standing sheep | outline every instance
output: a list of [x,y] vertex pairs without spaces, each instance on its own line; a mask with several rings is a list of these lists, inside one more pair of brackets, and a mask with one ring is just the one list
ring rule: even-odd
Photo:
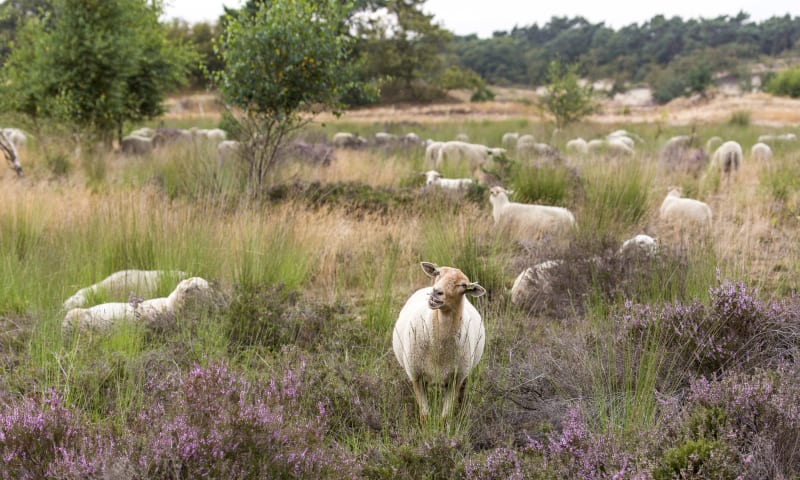
[[735,173],[743,162],[743,152],[739,143],[734,141],[728,141],[720,145],[714,153],[712,157],[712,166],[721,169],[722,173],[727,176],[731,173]]
[[768,161],[772,159],[773,153],[770,147],[764,143],[760,142],[755,144],[751,147],[751,160],[759,162]]
[[422,270],[435,280],[433,286],[417,290],[405,303],[394,326],[392,343],[395,356],[411,382],[419,409],[420,422],[424,423],[429,413],[426,385],[442,385],[444,389],[442,417],[447,418],[452,410],[457,397],[462,400],[465,384],[465,380],[481,359],[485,343],[485,331],[481,315],[464,295],[479,297],[486,293],[485,289],[476,282],[470,282],[467,276],[459,269],[450,267],[440,267],[430,262],[421,262]]
[[492,213],[495,225],[509,228],[522,239],[537,239],[545,235],[563,233],[570,230],[576,226],[574,215],[568,209],[561,207],[510,202],[507,195],[512,192],[496,185],[490,189],[490,202],[492,206]]
[[709,206],[705,203],[698,200],[687,198],[682,198],[680,190],[676,188],[672,188],[667,194],[660,208],[660,219],[665,222],[681,228],[689,226],[694,226],[706,231],[710,230],[712,219],[712,214]]

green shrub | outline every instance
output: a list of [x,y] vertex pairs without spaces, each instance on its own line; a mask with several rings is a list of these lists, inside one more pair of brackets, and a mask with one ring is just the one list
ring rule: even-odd
[[667,450],[653,473],[654,480],[689,479],[733,479],[738,477],[731,465],[733,457],[722,442],[699,439],[697,440],[688,440],[682,444]]
[[751,111],[735,111],[731,116],[729,120],[729,124],[733,126],[743,127],[747,127],[750,125],[751,117]]
[[771,94],[781,96],[787,96],[793,98],[800,98],[800,67],[781,71],[767,81],[764,88],[765,91]]

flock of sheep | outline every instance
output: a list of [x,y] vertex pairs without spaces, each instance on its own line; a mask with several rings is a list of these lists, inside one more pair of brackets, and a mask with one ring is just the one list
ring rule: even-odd
[[[422,269],[433,281],[432,285],[418,290],[410,296],[400,311],[393,330],[392,343],[394,354],[411,382],[423,423],[430,413],[426,386],[440,384],[444,389],[442,417],[447,418],[463,394],[466,379],[482,357],[485,343],[485,328],[480,314],[466,297],[479,297],[487,292],[482,286],[472,281],[459,269],[422,262]],[[113,274],[100,282],[80,290],[64,302],[65,315],[62,326],[66,333],[82,329],[107,329],[122,319],[148,323],[162,316],[178,312],[190,298],[209,299],[212,289],[208,281],[179,271],[125,270]],[[485,182],[480,173],[491,160],[512,151],[520,158],[544,158],[548,161],[563,161],[561,154],[551,146],[533,141],[533,136],[510,133],[503,136],[501,148],[471,143],[465,138],[448,141],[421,141],[416,134],[397,136],[381,132],[371,140],[377,145],[396,144],[425,146],[425,158],[431,169],[424,173],[428,188],[462,191],[477,182]],[[512,202],[508,196],[514,193],[497,184],[489,188],[494,224],[519,240],[565,239],[578,225],[574,214],[565,207]],[[702,201],[682,197],[680,190],[672,188],[665,196],[659,210],[660,220],[666,223],[706,230],[711,228],[712,214],[710,207]],[[225,140],[225,131],[218,130],[156,131],[143,128],[124,138],[122,149],[132,153],[148,152],[163,141],[204,138],[216,141],[220,148],[236,151],[238,144]],[[572,156],[591,155],[599,152],[616,156],[631,156],[641,138],[622,129],[588,142],[580,138],[566,142],[566,154]],[[550,274],[564,262],[555,258],[527,268],[515,278],[511,291],[511,301],[522,305],[531,295],[548,291]],[[736,142],[712,138],[705,147],[713,150],[710,165],[726,175],[735,174],[744,161],[743,148]],[[131,292],[151,297],[160,283],[169,280],[179,281],[168,297],[134,298],[130,301],[87,305],[100,292]],[[702,155],[690,147],[696,139],[692,136],[679,136],[668,140],[662,148],[661,157],[672,163],[675,158],[695,160]],[[649,256],[656,254],[659,243],[650,235],[640,234],[624,241],[617,254],[624,257],[632,251]],[[788,136],[761,137],[751,150],[753,160],[767,160],[773,155],[767,142],[795,140]],[[334,148],[360,148],[370,141],[356,135],[342,132],[333,137]],[[437,170],[454,162],[466,163],[474,178],[445,178]],[[2,139],[11,144],[12,134],[2,130]]]

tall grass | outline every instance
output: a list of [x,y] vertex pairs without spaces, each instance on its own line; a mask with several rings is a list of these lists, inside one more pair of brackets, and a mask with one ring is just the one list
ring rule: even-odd
[[626,162],[622,163],[596,163],[583,170],[581,176],[582,187],[585,194],[585,207],[580,213],[579,228],[590,235],[601,236],[605,234],[617,235],[630,232],[643,223],[653,206],[650,194],[655,173],[652,168],[639,162]]

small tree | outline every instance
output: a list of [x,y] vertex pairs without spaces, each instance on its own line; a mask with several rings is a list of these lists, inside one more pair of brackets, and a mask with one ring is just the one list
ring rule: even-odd
[[347,6],[335,0],[275,0],[259,4],[254,13],[245,10],[227,17],[225,32],[216,48],[225,68],[212,74],[213,80],[220,90],[224,103],[230,106],[229,113],[237,124],[243,146],[241,152],[248,169],[248,182],[256,192],[274,175],[280,147],[289,134],[311,121],[313,115],[326,109],[337,110],[341,93],[353,87],[351,65],[347,60],[350,42],[344,21]]
[[590,85],[582,86],[579,81],[576,63],[565,67],[559,60],[552,60],[549,65],[547,76],[547,92],[543,101],[543,107],[555,117],[557,128],[562,128],[569,124],[580,120],[596,111],[598,107],[593,97],[593,89]]
[[105,0],[101,2],[89,2],[81,0],[53,0],[51,12],[41,18],[31,18],[21,30],[3,73],[2,96],[6,109],[22,113],[34,119],[53,118],[73,124],[110,142],[114,134],[121,136],[123,122],[152,118],[163,113],[162,100],[166,91],[184,81],[188,65],[196,59],[191,50],[166,42],[166,31],[158,21],[161,10],[161,2],[148,0]]

